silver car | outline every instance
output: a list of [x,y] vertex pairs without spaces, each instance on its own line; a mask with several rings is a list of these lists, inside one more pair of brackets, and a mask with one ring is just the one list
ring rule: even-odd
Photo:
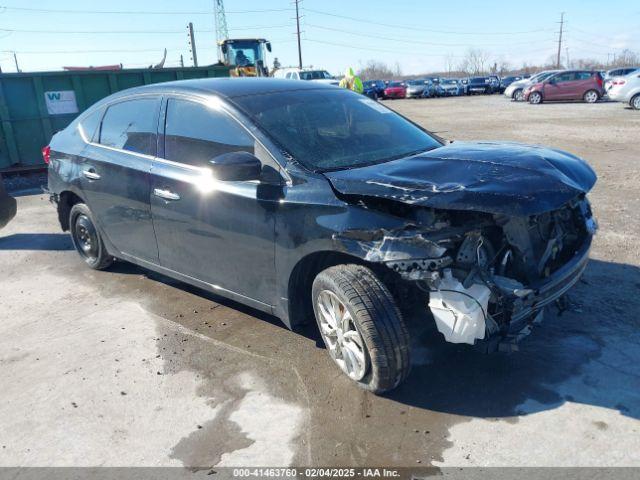
[[611,87],[613,79],[617,77],[623,77],[628,75],[634,72],[640,68],[640,67],[622,67],[620,68],[613,69],[606,72],[603,77],[604,81],[603,87],[606,93]]
[[504,90],[504,95],[515,101],[524,101],[524,91],[528,87],[536,83],[543,81],[555,73],[556,73],[562,70],[549,70],[540,72],[529,78],[520,80],[512,83]]
[[640,69],[625,76],[611,78],[611,86],[607,93],[608,93],[609,99],[619,102],[628,103],[633,108],[640,111]]

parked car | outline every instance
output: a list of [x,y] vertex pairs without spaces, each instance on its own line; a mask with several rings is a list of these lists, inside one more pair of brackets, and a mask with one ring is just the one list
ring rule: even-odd
[[387,85],[381,80],[370,80],[364,82],[363,85],[364,89],[364,93],[368,96],[375,99],[384,98],[384,91]]
[[609,70],[605,72],[603,76],[604,82],[604,89],[606,93],[611,86],[611,82],[613,78],[618,77],[622,77],[634,72],[640,69],[640,67],[623,67]]
[[491,94],[498,92],[499,92],[500,88],[500,77],[496,75],[491,75],[487,78],[489,78],[489,82],[491,86]]
[[616,77],[612,79],[610,88],[607,93],[609,98],[614,101],[628,103],[633,108],[640,111],[640,70],[635,71],[622,77]]
[[410,337],[398,305],[398,298],[416,298],[426,321],[430,315],[447,342],[474,344],[487,350],[513,346],[541,317],[544,306],[554,302],[577,282],[586,267],[595,224],[586,195],[597,179],[592,169],[578,157],[558,150],[508,143],[446,143],[381,104],[345,89],[265,78],[189,80],[148,85],[115,93],[86,110],[52,139],[48,155],[48,188],[63,230],[68,231],[81,259],[92,269],[106,269],[118,258],[280,317],[289,329],[314,319],[331,358],[348,377],[373,393],[393,389],[407,377],[410,367]]
[[273,74],[274,78],[281,78],[295,80],[302,80],[319,82],[337,86],[339,84],[339,80],[333,77],[330,73],[325,70],[299,69],[300,68],[284,68],[276,70]]
[[442,79],[436,88],[436,96],[457,96],[462,94],[463,90],[462,86],[457,79]]
[[524,101],[524,90],[531,85],[545,80],[552,75],[561,71],[562,70],[550,70],[537,73],[537,74],[527,79],[512,82],[505,90],[504,95],[515,101]]
[[468,90],[469,78],[461,78],[459,80],[461,87],[461,95],[466,95],[468,94]]
[[480,93],[485,94],[492,94],[492,87],[491,80],[487,77],[470,77],[469,80],[466,91],[467,91],[467,95],[471,95]]
[[429,91],[429,81],[421,79],[415,80],[410,80],[406,82],[406,98],[424,98],[430,96]]
[[406,84],[403,82],[393,82],[392,80],[384,90],[384,99],[391,99],[406,98],[407,88]]
[[3,179],[0,173],[0,228],[2,228],[8,224],[15,216],[17,211],[17,204],[15,198],[14,198],[8,194],[5,188]]
[[521,76],[509,76],[505,77],[502,77],[500,81],[499,91],[500,93],[504,93],[507,88],[508,87],[514,82],[522,80],[524,78]]
[[599,72],[582,70],[577,70],[573,71],[564,71],[553,75],[541,82],[536,83],[528,87],[524,92],[524,99],[532,104],[539,104],[545,101],[565,101],[582,100],[588,103],[595,103],[604,95],[603,84],[603,80]]

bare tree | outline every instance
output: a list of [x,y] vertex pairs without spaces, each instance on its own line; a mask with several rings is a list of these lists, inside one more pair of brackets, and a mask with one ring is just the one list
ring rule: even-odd
[[458,68],[470,75],[479,75],[486,72],[486,67],[489,57],[487,53],[481,50],[470,48],[465,55]]
[[369,60],[364,66],[360,66],[358,72],[358,76],[364,80],[387,79],[394,77],[394,73],[390,67],[384,63],[379,61],[373,60]]

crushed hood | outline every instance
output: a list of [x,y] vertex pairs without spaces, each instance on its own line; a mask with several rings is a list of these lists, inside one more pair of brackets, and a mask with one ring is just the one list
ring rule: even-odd
[[572,154],[548,148],[511,143],[481,142],[474,143],[458,142],[421,154],[380,164],[345,170],[323,173],[340,194],[383,198],[404,203],[451,210],[467,210],[515,216],[533,215],[556,209],[577,196],[590,190],[596,182],[596,175],[586,162]]

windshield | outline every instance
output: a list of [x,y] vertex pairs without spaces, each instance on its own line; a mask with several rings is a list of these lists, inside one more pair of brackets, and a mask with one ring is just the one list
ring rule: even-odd
[[316,71],[306,71],[300,72],[300,77],[303,81],[304,80],[331,79],[332,78],[330,74],[326,71],[320,70]]
[[457,80],[453,79],[447,79],[449,80],[444,80],[440,83],[451,85],[457,85]]
[[551,72],[543,72],[538,74],[534,76],[529,79],[530,82],[535,83],[541,82],[558,72],[553,71]]
[[470,79],[470,83],[474,83],[474,84],[478,83],[482,83],[483,84],[489,82],[489,79],[485,77],[475,77]]
[[368,98],[345,90],[331,89],[301,90],[238,97],[233,100],[250,116],[257,126],[302,164],[313,171],[322,171],[344,169],[383,162],[439,147],[440,143],[427,133],[387,108]]
[[257,60],[262,60],[264,64],[263,46],[260,42],[254,41],[235,41],[227,44],[228,53],[227,54],[230,62],[235,65],[240,66],[254,66]]
[[390,82],[388,86],[389,87],[401,87],[404,85],[400,82]]

